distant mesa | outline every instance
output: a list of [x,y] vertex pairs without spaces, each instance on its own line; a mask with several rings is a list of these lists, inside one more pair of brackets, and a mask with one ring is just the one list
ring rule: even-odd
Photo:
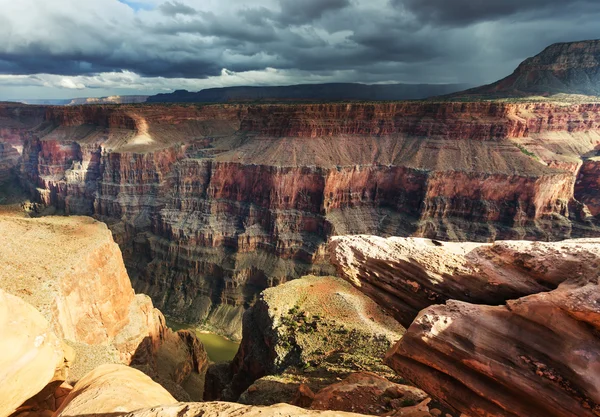
[[539,54],[526,60],[509,76],[495,83],[465,91],[453,96],[490,98],[541,96],[549,96],[560,94],[600,96],[600,39],[584,41],[554,44],[546,48]]
[[372,85],[353,83],[330,83],[328,84],[305,84],[285,86],[271,86],[255,87],[247,86],[205,89],[198,92],[191,92],[184,90],[178,90],[172,93],[160,94],[148,98],[147,103],[182,103],[186,102],[207,103],[248,102],[258,101],[262,102],[303,101],[311,102],[352,101],[390,101],[423,99],[434,96],[450,94],[470,87],[466,84],[380,84]]

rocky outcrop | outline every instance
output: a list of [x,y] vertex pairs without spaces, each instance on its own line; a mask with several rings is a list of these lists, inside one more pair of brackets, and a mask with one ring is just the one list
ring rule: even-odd
[[162,387],[146,375],[132,368],[121,365],[102,365],[89,373],[76,384],[74,388],[55,415],[59,417],[90,415],[122,415],[132,411],[147,408],[163,405],[176,404],[177,400]]
[[332,243],[334,260],[345,277],[403,322],[413,321],[405,335],[387,355],[386,363],[411,382],[445,404],[473,417],[535,417],[540,416],[580,417],[600,414],[598,384],[597,353],[600,346],[598,327],[600,316],[596,295],[599,289],[600,241],[594,238],[551,243],[544,242],[448,243],[422,239],[357,236],[335,238]]
[[122,365],[104,365],[85,376],[74,388],[55,415],[57,417],[80,416],[84,415],[137,416],[142,417],[149,416],[174,416],[188,417],[202,416],[206,417],[249,416],[269,416],[288,417],[317,416],[328,417],[359,416],[359,414],[324,411],[308,411],[288,405],[281,404],[270,407],[255,407],[238,404],[209,402],[205,403],[179,403],[163,388],[139,371]]
[[579,275],[574,271],[568,274],[568,280],[555,290],[510,301],[504,306],[485,306],[452,301],[443,306],[433,306],[422,312],[399,344],[388,354],[387,363],[430,394],[455,408],[475,417],[543,417],[590,417],[600,415],[600,370],[598,366],[600,310],[597,301],[598,288],[598,275]]
[[590,40],[575,42],[553,44],[537,55],[524,61],[515,71],[512,75],[493,84],[469,90],[457,95],[484,95],[494,97],[543,95],[554,94],[583,94],[596,96],[600,95],[600,40]]
[[69,361],[72,357],[68,350],[53,332],[52,328],[46,319],[33,307],[19,298],[0,290],[0,357],[0,416],[7,416],[11,414],[27,400],[37,394],[49,384],[55,382],[59,385],[65,380],[69,365]]
[[420,236],[448,240],[538,239],[548,240],[599,235],[598,218],[593,215],[593,194],[576,184],[583,155],[589,154],[599,143],[599,104],[406,102],[402,103],[353,103],[285,105],[137,106],[48,107],[42,124],[21,133],[18,140],[25,144],[19,169],[21,181],[37,200],[67,213],[92,215],[108,224],[122,250],[127,268],[136,290],[150,295],[155,305],[181,322],[202,323],[237,340],[241,337],[241,315],[263,289],[309,274],[332,275],[325,244],[331,235],[362,234]]
[[427,394],[420,389],[393,383],[372,373],[364,372],[351,375],[342,381],[327,387],[315,394],[310,407],[311,409],[320,410],[349,411],[367,415],[389,415],[393,412],[400,416],[402,408],[411,407],[422,402],[428,398]]
[[[202,345],[193,334],[186,332],[174,333],[167,328],[164,317],[153,305],[148,296],[134,294],[119,249],[106,225],[89,218],[79,217],[46,217],[37,219],[0,216],[0,233],[3,237],[3,249],[0,255],[0,288],[22,298],[39,310],[50,323],[54,333],[73,347],[78,354],[68,379],[74,382],[101,363],[120,363],[144,366],[147,372],[167,384],[186,387],[193,398],[202,398],[203,380],[208,361]],[[182,399],[191,398],[183,394]]]
[[179,404],[163,407],[156,407],[151,409],[141,410],[123,415],[129,417],[167,417],[175,415],[182,417],[235,417],[239,416],[252,417],[364,417],[364,415],[351,413],[332,411],[311,411],[285,404],[279,404],[268,407],[261,407],[241,405],[241,404],[217,402],[209,402],[207,403],[195,403]]
[[391,313],[399,321],[408,328],[421,310],[435,304],[442,304],[449,300],[457,300],[479,304],[497,305],[509,300],[554,289],[572,276],[594,276],[600,263],[600,241],[593,239],[572,240],[558,243],[507,241],[500,241],[493,244],[467,243],[452,243],[413,238],[382,238],[371,236],[334,237],[331,241],[331,257],[341,275]]
[[255,380],[266,375],[281,374],[294,368],[318,372],[322,383],[340,376],[346,376],[358,367],[362,369],[381,369],[380,359],[389,346],[400,338],[404,329],[388,316],[373,302],[344,281],[337,278],[306,277],[263,292],[255,305],[244,316],[244,336],[237,355],[232,364],[234,376],[229,392],[224,393],[224,397],[234,399]]

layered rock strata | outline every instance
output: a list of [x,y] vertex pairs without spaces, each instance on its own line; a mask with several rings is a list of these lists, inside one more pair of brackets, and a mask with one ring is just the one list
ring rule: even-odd
[[374,236],[347,236],[331,238],[331,258],[341,275],[391,313],[399,321],[408,328],[421,310],[435,304],[442,304],[449,300],[457,300],[479,304],[499,305],[509,300],[554,289],[572,276],[594,276],[600,264],[600,240],[573,240],[556,243],[511,241],[499,241],[493,244],[441,242],[418,238],[382,238]]
[[388,355],[387,363],[430,394],[450,405],[472,416],[549,417],[590,417],[600,415],[600,372],[598,356],[600,349],[600,311],[597,300],[599,288],[598,277],[570,275],[569,279],[555,290],[510,301],[504,306],[485,306],[453,301],[443,306],[433,306],[423,311],[412,325],[402,341]]
[[368,104],[161,106],[89,106],[47,109],[42,123],[16,136],[24,148],[19,170],[22,183],[39,201],[70,214],[90,214],[108,223],[123,251],[125,262],[137,291],[150,294],[156,305],[182,322],[205,323],[239,340],[242,314],[262,289],[308,274],[332,274],[326,253],[327,237],[337,234],[413,235],[450,240],[535,239],[550,240],[599,234],[595,189],[583,186],[594,182],[595,171],[583,163],[600,143],[600,104],[521,103],[404,103]]

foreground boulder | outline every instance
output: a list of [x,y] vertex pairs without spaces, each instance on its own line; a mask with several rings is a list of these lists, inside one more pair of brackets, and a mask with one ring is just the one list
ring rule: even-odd
[[538,294],[507,302],[506,306],[486,306],[450,301],[447,305],[430,307],[420,314],[401,341],[388,354],[387,363],[418,386],[447,404],[474,417],[591,417],[600,415],[600,312],[598,275],[591,279],[569,275],[571,279],[554,291]]
[[[290,401],[301,382],[307,383],[314,392],[354,372],[365,370],[380,372],[392,371],[382,364],[382,359],[389,347],[399,340],[405,330],[377,304],[342,279],[330,277],[305,277],[265,291],[253,307],[245,314],[242,343],[232,365],[234,375],[230,390],[223,398],[234,400],[256,380],[267,375],[284,375],[278,380],[266,381],[243,395],[244,402],[263,405]],[[250,398],[264,392],[259,387],[265,388],[271,398],[267,402]],[[272,395],[276,388],[283,393],[280,397]]]
[[123,365],[103,365],[88,374],[78,382],[55,415],[61,417],[91,415],[107,415],[122,414],[139,409],[163,405],[173,404],[178,401],[162,387],[142,372]]
[[581,239],[555,243],[510,241],[497,242],[493,244],[471,243],[447,243],[426,239],[393,237],[388,239],[372,236],[346,236],[332,238],[330,245],[332,261],[341,275],[387,310],[407,328],[421,310],[432,305],[441,304],[451,299],[481,304],[499,305],[507,300],[551,290],[570,277],[594,276],[600,266],[600,239]]
[[307,411],[290,405],[281,404],[270,407],[255,407],[229,403],[178,403],[165,389],[141,372],[129,367],[121,365],[103,365],[87,375],[78,382],[54,417],[96,416],[167,417],[213,417],[254,416],[267,417],[271,416],[286,417],[320,416],[327,417],[346,416],[351,417],[360,415],[351,413]]
[[33,307],[19,298],[6,293],[0,289],[0,416],[4,417],[9,415],[26,401],[40,392],[49,384],[55,381],[60,385],[65,379],[68,368],[68,360],[65,356],[64,346],[52,331],[51,327],[45,318]]
[[368,371],[351,375],[342,381],[331,385],[323,389],[314,395],[310,408],[317,410],[327,410],[350,411],[368,415],[386,415],[420,403],[427,399],[428,395],[423,391],[417,388],[393,383]]
[[58,337],[74,348],[77,354],[67,381],[73,383],[101,364],[116,363],[135,365],[163,383],[181,400],[201,400],[204,375],[208,362],[203,346],[194,335],[187,332],[174,333],[168,328],[161,312],[154,308],[149,297],[135,294],[123,262],[121,252],[106,225],[87,217],[45,217],[37,219],[0,215],[0,234],[3,238],[0,254],[0,288],[27,301],[42,313]]

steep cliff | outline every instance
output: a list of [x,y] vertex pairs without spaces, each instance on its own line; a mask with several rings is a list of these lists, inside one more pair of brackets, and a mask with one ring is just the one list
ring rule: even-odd
[[407,102],[285,105],[174,105],[47,107],[43,122],[18,135],[24,145],[19,168],[21,183],[41,202],[70,214],[90,214],[108,224],[123,252],[124,259],[136,290],[151,295],[155,305],[179,320],[207,325],[235,338],[241,338],[241,314],[262,289],[308,274],[328,275],[333,272],[326,253],[326,241],[331,235],[362,234],[421,236],[449,240],[535,239],[548,240],[597,235],[599,231],[593,189],[580,184],[592,184],[596,175],[587,165],[600,142],[600,104],[494,103]]
[[[201,399],[203,394],[203,378],[208,361],[201,343],[192,335],[187,332],[173,333],[166,325],[162,313],[154,308],[149,297],[134,293],[118,247],[106,225],[89,218],[79,217],[48,217],[34,219],[3,215],[0,219],[0,232],[3,248],[0,254],[0,288],[29,302],[48,320],[54,333],[75,349],[77,355],[69,375],[69,381],[76,381],[101,363],[124,363],[143,367],[150,374],[173,390],[184,391],[179,385],[189,388],[183,399]],[[196,384],[187,384],[192,379]]]

